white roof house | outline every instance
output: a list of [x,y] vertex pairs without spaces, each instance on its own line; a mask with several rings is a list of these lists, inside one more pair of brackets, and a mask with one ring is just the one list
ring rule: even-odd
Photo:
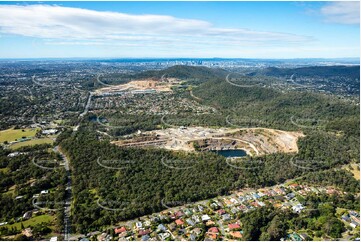
[[207,214],[206,215],[202,215],[202,221],[207,221],[211,219]]
[[47,135],[51,134],[55,134],[59,131],[56,129],[47,129],[49,130],[44,130],[43,129],[42,134]]
[[301,205],[303,204],[298,204],[292,207],[292,208],[294,212],[299,213],[305,208]]

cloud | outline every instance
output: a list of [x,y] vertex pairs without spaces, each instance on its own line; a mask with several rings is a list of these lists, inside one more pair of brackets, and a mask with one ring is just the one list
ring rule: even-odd
[[66,44],[74,43],[88,45],[92,44],[96,45],[116,43],[119,45],[129,46],[149,44],[149,45],[184,44],[195,44],[200,45],[205,44],[218,45],[223,44],[228,45],[253,44],[258,43],[280,45],[287,43],[299,43],[314,40],[310,37],[295,34],[261,31],[239,28],[221,28],[213,26],[210,22],[193,19],[185,19],[164,15],[134,15],[116,12],[97,11],[79,8],[65,7],[54,5],[40,5],[0,5],[0,33],[18,35],[45,39],[53,44],[59,43]]
[[325,17],[327,22],[337,23],[344,24],[360,24],[360,3],[359,1],[356,1],[352,2],[333,2],[328,4],[321,8],[321,12]]

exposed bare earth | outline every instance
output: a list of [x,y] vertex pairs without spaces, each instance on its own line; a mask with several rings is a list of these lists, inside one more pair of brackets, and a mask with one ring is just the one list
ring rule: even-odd
[[175,85],[176,84],[180,84],[178,80],[174,78],[169,78],[167,79],[157,80],[149,79],[137,80],[131,81],[125,84],[116,85],[102,88],[95,91],[95,95],[100,95],[106,93],[111,93],[129,91],[142,91],[153,90],[159,92],[167,92],[171,91],[171,87]]
[[287,153],[298,152],[297,141],[299,137],[304,137],[303,133],[261,128],[232,129],[228,128],[224,128],[216,129],[200,127],[181,127],[179,128],[171,128],[146,132],[140,134],[134,135],[131,139],[119,141],[112,141],[116,145],[129,147],[134,146],[154,146],[171,150],[195,151],[195,146],[197,146],[199,150],[217,150],[244,149],[250,156],[268,154],[281,152],[282,153]]

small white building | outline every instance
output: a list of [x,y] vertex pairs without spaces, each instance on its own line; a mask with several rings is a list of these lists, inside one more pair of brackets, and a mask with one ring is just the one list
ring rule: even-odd
[[210,220],[211,218],[206,214],[207,215],[202,215],[202,220],[203,222],[206,221]]
[[32,211],[29,211],[25,213],[24,212],[23,219],[27,219],[31,218],[32,214]]
[[231,198],[230,200],[232,203],[237,205],[238,204],[240,203],[234,198]]
[[351,222],[350,225],[352,228],[356,228],[357,226],[358,225],[354,222]]
[[295,213],[299,213],[305,208],[301,205],[303,204],[298,204],[292,207],[292,208]]
[[259,201],[257,202],[261,207],[265,206],[265,203],[263,202]]
[[57,133],[59,131],[56,129],[50,129],[46,130],[42,130],[42,134],[47,135],[52,135]]
[[162,233],[158,234],[158,235],[160,239],[160,240],[164,240],[168,238],[169,236],[170,238],[170,234],[168,233]]
[[135,226],[136,225],[137,226],[135,227],[139,229],[143,227],[142,223],[140,222],[136,222]]
[[15,157],[21,154],[22,154],[24,153],[17,152],[13,152],[7,155],[7,157],[11,157],[9,158],[14,157]]

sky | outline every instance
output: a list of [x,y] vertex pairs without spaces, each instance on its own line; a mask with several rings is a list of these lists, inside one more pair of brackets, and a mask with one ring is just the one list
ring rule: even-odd
[[186,57],[192,58],[331,58],[360,57],[360,2],[285,2],[280,2],[0,2],[0,58],[140,58],[145,57],[168,58]]

